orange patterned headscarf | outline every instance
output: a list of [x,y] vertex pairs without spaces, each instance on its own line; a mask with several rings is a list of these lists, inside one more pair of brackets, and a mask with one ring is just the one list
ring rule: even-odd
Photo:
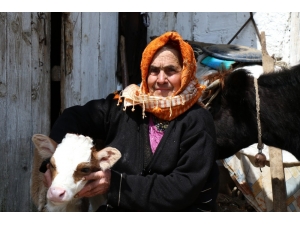
[[[192,47],[186,42],[182,38],[177,32],[171,31],[172,32],[167,32],[151,41],[145,49],[143,53],[140,68],[141,68],[142,80],[140,88],[134,84],[130,85],[123,90],[119,98],[124,98],[124,110],[128,106],[133,106],[132,110],[134,110],[134,105],[141,105],[143,108],[143,116],[145,116],[144,110],[145,111],[149,112],[161,119],[170,121],[186,111],[197,102],[206,86],[200,85],[195,75],[196,73],[196,61]],[[147,80],[149,72],[149,67],[152,62],[154,56],[157,51],[169,42],[174,42],[178,44],[183,61],[183,67],[181,73],[181,88],[170,97],[166,97],[150,96]]]

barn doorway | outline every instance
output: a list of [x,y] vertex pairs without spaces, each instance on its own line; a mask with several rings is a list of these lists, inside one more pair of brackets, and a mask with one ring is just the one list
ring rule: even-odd
[[[142,56],[142,53],[145,48],[147,44],[147,27],[145,23],[145,19],[147,15],[140,12],[119,12],[119,46],[120,44],[120,37],[123,36],[125,41],[125,45],[127,69],[126,73],[128,74],[127,80],[128,84],[140,84],[141,80],[140,64]],[[124,71],[122,71],[122,68],[120,56],[121,52],[120,47],[118,50],[119,54],[118,59],[118,70],[117,75],[120,82],[123,81],[122,76],[124,76]]]
[[[61,56],[61,33],[62,13],[60,12],[51,12],[51,40],[50,61],[51,75],[55,72],[55,68],[60,68]],[[51,116],[50,114],[51,122],[51,128],[56,120],[59,116],[60,114],[61,102],[61,94],[60,92],[61,84],[60,80],[56,79],[55,78],[54,80],[52,75],[50,93],[51,101],[50,105],[51,111]]]
[[[145,16],[139,12],[119,12],[119,39],[122,35],[125,40],[125,49],[127,73],[128,75],[127,79],[128,84],[139,84],[141,81],[140,64],[143,51],[147,44],[147,27],[145,24]],[[51,130],[61,111],[61,82],[57,74],[60,70],[61,62],[61,41],[63,40],[62,35],[62,20],[63,12],[51,12],[51,50],[50,55],[51,77],[51,106],[50,104],[51,112]],[[124,75],[124,71],[122,69],[120,55],[120,47],[118,50],[118,59],[117,78],[121,84]]]

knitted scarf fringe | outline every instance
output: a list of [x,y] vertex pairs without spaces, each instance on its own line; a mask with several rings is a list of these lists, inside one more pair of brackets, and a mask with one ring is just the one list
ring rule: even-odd
[[[133,106],[131,110],[133,111],[135,110],[134,105],[142,105],[142,118],[146,117],[145,111],[152,113],[159,118],[166,120],[171,120],[178,116],[184,112],[194,104],[198,100],[201,95],[203,90],[205,89],[205,85],[200,85],[197,80],[193,79],[186,88],[181,94],[174,96],[165,97],[155,96],[151,96],[147,94],[142,93],[141,88],[134,84],[129,85],[121,92],[119,96],[118,105],[122,102],[122,97],[124,100],[124,106],[123,110],[125,111],[128,106]],[[167,114],[168,111],[169,117]]]

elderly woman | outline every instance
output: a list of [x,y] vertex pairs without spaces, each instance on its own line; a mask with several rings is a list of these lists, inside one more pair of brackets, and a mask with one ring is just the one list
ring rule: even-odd
[[105,145],[117,148],[122,154],[122,158],[108,171],[100,171],[92,173],[85,178],[91,181],[76,195],[89,197],[101,194],[108,194],[107,204],[98,210],[100,211],[216,211],[216,200],[218,189],[218,168],[216,164],[216,140],[214,124],[211,114],[197,103],[204,87],[199,84],[195,76],[196,62],[191,46],[183,40],[177,32],[168,32],[153,40],[144,50],[141,63],[142,81],[140,86],[132,84],[127,87],[121,92],[110,94],[106,99],[94,100],[89,102],[83,106],[74,106],[66,109],[56,122],[49,136],[59,144],[66,133],[76,133],[90,136],[94,139],[100,139],[104,141]]

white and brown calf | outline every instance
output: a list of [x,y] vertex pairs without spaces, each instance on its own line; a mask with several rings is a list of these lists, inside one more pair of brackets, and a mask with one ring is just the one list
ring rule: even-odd
[[[107,147],[101,150],[97,151],[91,138],[86,136],[73,134],[67,134],[60,144],[57,145],[57,143],[47,136],[40,134],[33,135],[32,140],[36,148],[35,157],[36,159],[38,153],[42,160],[50,158],[50,168],[52,175],[52,183],[49,189],[46,188],[43,183],[43,174],[41,173],[37,176],[38,166],[40,166],[41,160],[35,159],[38,162],[34,162],[32,179],[31,182],[31,193],[33,201],[37,206],[39,211],[48,211],[52,212],[57,211],[88,211],[89,207],[86,203],[86,199],[74,197],[84,186],[87,182],[81,178],[93,172],[100,170],[105,170],[110,168],[118,161],[122,154],[116,149],[111,147]],[[95,210],[106,201],[106,196],[97,196],[89,199],[89,201],[92,206],[93,210]]]

